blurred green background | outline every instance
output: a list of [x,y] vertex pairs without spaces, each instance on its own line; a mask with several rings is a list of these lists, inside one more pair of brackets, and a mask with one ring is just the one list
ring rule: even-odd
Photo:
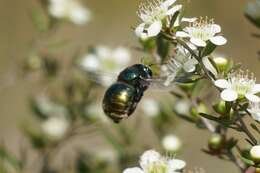
[[[66,46],[65,51],[59,52],[64,61],[73,54],[76,47],[86,47],[90,45],[97,45],[101,44],[114,46],[123,45],[130,47],[136,46],[138,43],[132,28],[137,25],[139,20],[136,12],[138,8],[139,0],[85,0],[84,2],[93,14],[93,19],[86,25],[79,27],[65,23],[50,39],[55,41],[58,37],[66,40],[70,40]],[[223,32],[228,40],[228,44],[222,48],[217,49],[219,53],[242,63],[245,69],[249,69],[255,73],[256,77],[260,78],[260,65],[256,51],[260,50],[260,41],[250,35],[253,33],[260,33],[260,31],[249,22],[244,16],[244,9],[246,1],[228,0],[191,0],[188,6],[187,12],[187,16],[206,16],[214,18],[216,23],[222,26]],[[31,21],[30,11],[39,7],[37,0],[0,0],[0,62],[0,87],[5,85],[7,75],[15,69],[18,64],[27,56],[32,47],[31,43],[33,39],[37,37],[37,33]],[[28,82],[21,80],[12,86],[4,87],[0,91],[0,141],[4,140],[12,150],[16,151],[19,144],[22,138],[19,132],[19,123],[30,115],[27,98],[32,92],[36,91],[36,87],[33,82]],[[187,161],[189,167],[202,167],[208,172],[212,173],[227,172],[236,172],[237,170],[233,164],[221,161],[216,158],[210,157],[200,151],[201,147],[205,146],[209,133],[200,130],[181,120],[174,132],[183,140],[184,148],[178,157]],[[88,140],[86,147],[103,143],[94,137]],[[133,61],[138,62],[140,58],[136,56]]]

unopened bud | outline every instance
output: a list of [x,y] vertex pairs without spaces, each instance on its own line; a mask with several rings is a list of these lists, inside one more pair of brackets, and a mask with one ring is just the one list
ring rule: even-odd
[[253,146],[250,151],[250,155],[252,159],[255,163],[260,163],[260,145],[255,145],[257,146]]
[[225,140],[223,136],[219,134],[213,134],[210,138],[208,142],[208,146],[211,151],[216,152],[220,152],[223,147],[224,143]]
[[224,115],[226,112],[226,108],[225,101],[221,101],[219,102],[213,106],[214,110],[218,113],[222,115]]
[[217,57],[213,58],[213,60],[215,63],[219,71],[222,72],[226,71],[229,65],[229,60],[223,57]]

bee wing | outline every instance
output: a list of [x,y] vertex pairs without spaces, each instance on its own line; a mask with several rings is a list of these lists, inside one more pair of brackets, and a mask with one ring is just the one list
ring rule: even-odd
[[99,84],[103,86],[108,86],[115,82],[117,79],[117,75],[119,75],[115,73],[111,73],[100,71],[88,71],[87,70],[86,75],[87,80],[91,81],[97,84]]
[[148,79],[149,84],[150,82],[149,89],[157,91],[169,91],[176,90],[177,88],[176,84],[175,82],[167,83],[167,79],[161,78],[155,78],[151,79]]
[[163,77],[154,78],[146,80],[150,83],[150,85],[149,87],[154,90],[170,91],[174,90],[178,90],[177,84],[189,83],[194,82],[201,79],[202,78],[198,75],[195,75],[191,73],[187,73],[184,75],[180,76],[176,76],[175,74]]

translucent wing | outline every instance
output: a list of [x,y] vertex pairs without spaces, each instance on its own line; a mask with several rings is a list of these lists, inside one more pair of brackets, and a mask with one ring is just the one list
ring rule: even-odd
[[146,80],[150,83],[149,88],[149,89],[157,91],[171,91],[177,89],[176,84],[177,83],[171,83],[168,85],[165,84],[165,79],[161,78],[152,78],[154,79],[150,79]]
[[114,73],[105,72],[101,71],[85,71],[87,80],[91,81],[97,84],[99,84],[103,86],[108,86],[114,83],[115,82],[116,82],[118,74]]

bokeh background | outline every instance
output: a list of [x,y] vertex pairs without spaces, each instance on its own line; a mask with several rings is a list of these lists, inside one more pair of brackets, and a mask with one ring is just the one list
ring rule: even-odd
[[[62,38],[69,41],[65,50],[60,51],[59,54],[63,55],[64,60],[72,55],[76,47],[87,47],[90,45],[97,45],[101,44],[113,46],[122,45],[130,47],[136,46],[138,43],[132,28],[137,25],[139,20],[136,12],[138,8],[139,0],[83,0],[84,4],[92,11],[93,15],[91,22],[86,25],[79,27],[70,24],[66,24],[53,34],[51,40]],[[260,64],[258,58],[257,51],[260,50],[260,40],[252,37],[252,33],[259,33],[260,31],[249,22],[244,16],[244,9],[247,1],[229,0],[191,0],[187,10],[187,16],[208,16],[214,18],[216,23],[222,26],[223,32],[228,40],[228,44],[222,48],[218,48],[218,52],[243,64],[244,69],[250,69],[260,80]],[[20,62],[27,56],[32,47],[31,43],[38,35],[32,23],[30,15],[30,10],[39,8],[39,3],[34,0],[0,0],[0,78],[1,76],[0,85],[5,86],[6,76],[13,71]],[[31,113],[28,104],[28,96],[37,89],[33,82],[28,82],[20,79],[15,85],[4,87],[0,91],[0,141],[3,140],[7,143],[11,150],[16,151],[19,144],[23,135],[19,132],[20,122],[28,119]],[[189,167],[202,167],[208,172],[212,173],[227,172],[237,172],[237,168],[232,163],[219,161],[217,158],[210,157],[200,151],[201,147],[205,146],[209,133],[197,129],[184,121],[180,121],[176,126],[174,133],[178,135],[184,143],[184,147],[178,157],[187,161]],[[86,141],[86,147],[98,147],[103,143],[94,135]],[[139,62],[140,60],[137,53],[133,49],[133,62]]]

